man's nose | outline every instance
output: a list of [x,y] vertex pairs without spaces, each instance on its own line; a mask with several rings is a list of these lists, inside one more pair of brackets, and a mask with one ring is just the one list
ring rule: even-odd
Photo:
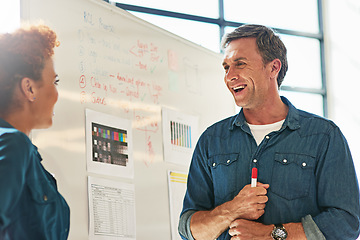
[[225,75],[227,81],[232,81],[238,79],[238,74],[233,67],[229,67],[226,73],[226,77]]

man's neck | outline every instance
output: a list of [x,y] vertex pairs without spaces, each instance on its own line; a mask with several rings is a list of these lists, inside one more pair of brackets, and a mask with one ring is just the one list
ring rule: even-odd
[[288,113],[288,106],[279,98],[279,99],[274,101],[270,101],[266,104],[260,107],[250,109],[246,108],[243,109],[244,115],[246,120],[249,124],[258,125],[272,124],[273,123],[278,122],[285,119]]

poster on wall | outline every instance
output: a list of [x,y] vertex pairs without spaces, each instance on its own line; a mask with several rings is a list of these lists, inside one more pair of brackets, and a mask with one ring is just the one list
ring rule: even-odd
[[88,183],[89,217],[89,240],[136,240],[136,221],[135,217],[136,213],[135,208],[135,192],[134,185],[111,180],[88,176]]
[[87,171],[105,175],[109,175],[128,178],[133,178],[134,172],[134,165],[132,155],[132,134],[131,121],[126,119],[119,118],[114,116],[98,112],[86,108],[86,141],[87,163]]
[[165,161],[185,166],[189,166],[192,155],[194,149],[198,138],[198,117],[186,114],[166,108],[162,108],[162,120],[164,155],[164,159]]
[[185,172],[172,171],[168,171],[168,180],[169,198],[170,214],[171,220],[170,218],[172,240],[181,240],[181,238],[178,232],[179,217],[182,210],[184,196],[185,196],[187,180],[188,174],[184,173]]

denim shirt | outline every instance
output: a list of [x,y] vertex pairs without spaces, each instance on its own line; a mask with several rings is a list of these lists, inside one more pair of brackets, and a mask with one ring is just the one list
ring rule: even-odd
[[68,238],[70,219],[70,211],[66,202],[57,189],[56,181],[50,173],[45,170],[41,163],[41,157],[37,150],[37,147],[33,145],[28,137],[23,133],[14,128],[4,120],[0,119],[0,240],[21,240],[26,239],[49,240],[64,240]]
[[[267,195],[268,201],[265,208],[265,213],[256,221],[266,224],[276,224],[294,222],[302,222],[308,239],[320,239],[316,235],[328,239],[356,239],[359,233],[359,218],[360,214],[359,189],[353,162],[347,142],[338,127],[331,121],[315,115],[297,109],[283,96],[282,100],[289,108],[288,114],[280,130],[268,134],[258,146],[247,124],[242,109],[239,114],[221,121],[208,128],[201,136],[194,152],[189,172],[187,190],[184,200],[179,226],[179,232],[183,239],[193,239],[189,227],[192,214],[201,210],[211,210],[220,205],[233,199],[243,187],[251,182],[251,169],[255,166],[258,170],[258,182],[270,184]],[[226,230],[218,239],[231,239]]]

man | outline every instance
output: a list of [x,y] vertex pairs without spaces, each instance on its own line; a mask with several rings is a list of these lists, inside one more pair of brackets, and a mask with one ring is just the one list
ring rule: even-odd
[[[297,109],[285,98],[280,96],[278,90],[283,80],[287,70],[286,47],[270,28],[257,25],[243,25],[224,37],[223,44],[225,51],[223,65],[225,72],[224,80],[237,105],[243,108],[239,114],[219,122],[210,127],[202,134],[195,149],[189,172],[187,190],[179,224],[179,231],[183,239],[338,239],[356,239],[359,234],[359,221],[360,211],[358,183],[351,155],[346,141],[339,129],[334,123],[321,117]],[[250,186],[252,168],[258,170],[258,182],[256,187]]]

